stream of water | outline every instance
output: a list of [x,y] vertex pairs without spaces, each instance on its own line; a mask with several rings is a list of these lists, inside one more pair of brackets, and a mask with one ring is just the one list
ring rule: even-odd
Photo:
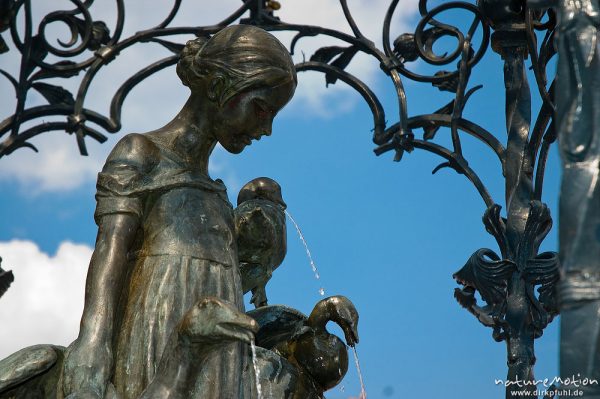
[[253,339],[251,342],[252,359],[255,378],[256,389],[257,393],[257,399],[262,399],[262,388],[260,383],[260,379],[258,366],[257,362],[256,349],[255,342]]
[[353,351],[355,362],[356,368],[358,373],[361,389],[361,390],[360,394],[358,398],[361,399],[366,399],[367,397],[362,374],[359,361],[358,355],[355,347],[353,347]]
[[[320,275],[316,266],[313,259],[305,238],[299,226],[295,220],[287,210],[285,210],[286,215],[290,220],[294,226],[302,243],[303,243],[306,253],[310,263],[310,265],[315,277],[315,279],[320,280]],[[320,287],[318,292],[321,296],[325,296],[325,291],[323,287]]]
[[[311,253],[305,238],[299,226],[295,220],[287,210],[285,212],[287,216],[294,226],[297,232],[300,239],[303,244],[313,272],[316,279],[320,281],[320,275],[312,257]],[[358,399],[367,399],[367,394],[365,388],[359,360],[357,352],[355,347],[352,347],[353,351],[355,363],[357,371],[359,378],[361,389]],[[325,291],[323,287],[319,287],[319,294],[324,297]],[[339,389],[344,393],[344,388],[343,386]],[[258,374],[257,376],[257,386],[258,384]],[[260,388],[259,391],[259,398],[260,396]],[[255,368],[256,371],[256,365]]]

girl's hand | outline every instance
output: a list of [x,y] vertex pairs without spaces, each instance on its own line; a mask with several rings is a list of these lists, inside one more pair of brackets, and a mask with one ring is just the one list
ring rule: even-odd
[[63,371],[63,392],[66,399],[100,399],[104,398],[112,366],[112,352],[108,343],[78,338],[68,348],[65,355],[65,361]]

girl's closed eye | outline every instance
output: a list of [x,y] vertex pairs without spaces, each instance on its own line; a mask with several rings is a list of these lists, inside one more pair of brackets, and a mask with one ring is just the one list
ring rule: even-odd
[[255,100],[253,103],[255,108],[255,112],[258,118],[262,119],[266,119],[272,112],[267,105],[263,102],[259,100]]
[[230,109],[232,109],[238,106],[242,100],[247,94],[247,93],[243,92],[245,93],[240,93],[235,96],[230,100],[229,100],[227,104]]

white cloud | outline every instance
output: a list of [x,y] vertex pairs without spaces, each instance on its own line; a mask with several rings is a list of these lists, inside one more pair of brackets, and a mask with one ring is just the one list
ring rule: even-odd
[[0,301],[0,318],[2,325],[0,332],[0,359],[25,347],[36,344],[54,344],[66,346],[77,337],[83,306],[85,280],[92,249],[85,245],[62,242],[54,256],[42,252],[36,244],[30,241],[13,240],[9,242],[0,242],[0,255],[3,259],[2,266],[4,270],[12,270],[16,279]]
[[[109,141],[101,145],[87,138],[89,157],[80,157],[74,137],[63,132],[46,133],[31,141],[40,149],[40,154],[33,154],[27,149],[21,149],[1,160],[0,180],[15,180],[31,194],[76,189],[86,183],[93,183],[109,151],[120,137],[127,133],[153,130],[167,123],[183,105],[188,95],[187,89],[181,85],[172,67],[168,68],[148,79],[135,88],[125,100],[122,115],[122,129],[115,135],[108,135]],[[126,49],[110,64],[100,69],[90,88],[85,106],[107,116],[113,93],[134,72],[171,53],[156,44],[137,44]],[[300,73],[299,87],[288,111],[324,117],[350,112],[361,98],[341,81],[326,89],[323,75],[315,72]],[[338,1],[308,0],[299,1],[281,0],[282,8],[277,13],[283,21],[325,26],[350,33]],[[172,26],[194,26],[211,24],[221,20],[241,5],[240,0],[225,0],[210,3],[185,0]],[[349,0],[349,6],[360,29],[381,48],[381,26],[389,0]],[[126,1],[126,22],[122,39],[160,22],[169,11],[168,7],[148,7],[147,1]],[[373,85],[378,76],[383,76],[378,64],[370,57],[358,55],[347,69],[369,85]],[[401,3],[393,21],[393,35],[409,30],[407,21],[417,12],[416,0],[407,0]],[[325,45],[340,45],[339,41],[321,37],[301,39],[295,57],[296,61],[302,61],[302,51],[308,59],[316,49]],[[106,21],[113,32],[115,17],[115,4],[111,2],[95,2],[91,13],[94,18]],[[38,21],[53,8],[72,8],[68,1],[35,4],[34,20]],[[0,59],[0,67],[18,76],[18,51],[12,50]],[[211,167],[222,177],[229,180],[236,174],[222,158]],[[60,23],[48,25],[48,33],[51,38],[68,39],[68,30]],[[0,101],[0,117],[5,117],[14,112],[14,101],[5,95]],[[55,80],[54,84],[63,85],[75,94],[83,74],[76,78]],[[29,105],[44,101],[37,93],[31,93],[28,99]],[[281,40],[288,46],[293,33],[277,33]],[[180,36],[166,40],[183,42],[191,37]],[[0,89],[11,90],[10,85],[2,79]]]
[[[74,137],[63,134],[58,138],[51,134],[41,136],[33,142],[41,151],[33,155],[29,149],[18,150],[1,161],[2,165],[0,169],[0,180],[13,180],[19,182],[21,187],[29,194],[34,195],[44,192],[71,190],[80,187],[83,183],[94,181],[102,165],[101,161],[97,157],[93,158],[80,156]],[[53,134],[62,134],[58,132]]]
[[[314,72],[305,72],[300,74],[299,86],[293,102],[303,107],[308,106],[310,111],[314,115],[325,116],[349,112],[360,98],[358,94],[341,82],[326,88],[323,74]],[[301,1],[288,1],[282,0],[282,8],[277,14],[286,22],[321,26],[352,34],[351,30],[345,18],[341,7],[338,1],[309,0]],[[372,41],[381,49],[382,30],[384,17],[390,2],[389,0],[349,0],[348,6],[358,27],[365,36]],[[376,60],[372,57],[358,54],[346,70],[371,86],[383,75]],[[416,0],[405,0],[400,3],[392,21],[392,41],[396,34],[414,30],[410,28],[409,22],[418,10]],[[301,39],[295,53],[295,61],[300,62],[303,58],[302,51],[308,60],[319,47],[335,45],[348,46],[343,42],[321,36],[311,38]],[[284,44],[288,45],[292,35],[286,34]]]
[[[102,145],[92,140],[88,140],[89,157],[81,156],[74,137],[60,132],[52,134],[43,135],[31,141],[39,148],[39,153],[32,154],[31,150],[25,149],[16,151],[7,157],[0,160],[0,180],[18,182],[21,189],[29,195],[37,195],[47,192],[69,191],[80,187],[85,184],[94,183],[98,173],[101,169],[108,154],[121,135],[115,136],[109,136],[109,141]],[[241,187],[237,178],[236,172],[229,167],[223,147],[218,146],[211,157],[209,165],[209,172],[213,178],[221,178],[230,190]]]

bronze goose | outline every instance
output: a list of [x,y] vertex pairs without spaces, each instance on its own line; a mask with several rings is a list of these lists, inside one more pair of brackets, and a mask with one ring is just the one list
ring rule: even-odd
[[341,326],[345,336],[345,340],[348,345],[353,346],[359,342],[357,329],[359,316],[357,310],[349,299],[343,296],[333,296],[323,299],[317,303],[308,317],[293,309],[280,305],[264,307],[248,312],[259,324],[260,328],[256,335],[256,341],[257,345],[275,352],[295,366],[303,380],[300,385],[309,391],[313,390],[321,397],[325,391],[337,385],[344,377],[348,368],[348,357],[346,344],[339,338],[327,331],[326,325],[330,320]]

